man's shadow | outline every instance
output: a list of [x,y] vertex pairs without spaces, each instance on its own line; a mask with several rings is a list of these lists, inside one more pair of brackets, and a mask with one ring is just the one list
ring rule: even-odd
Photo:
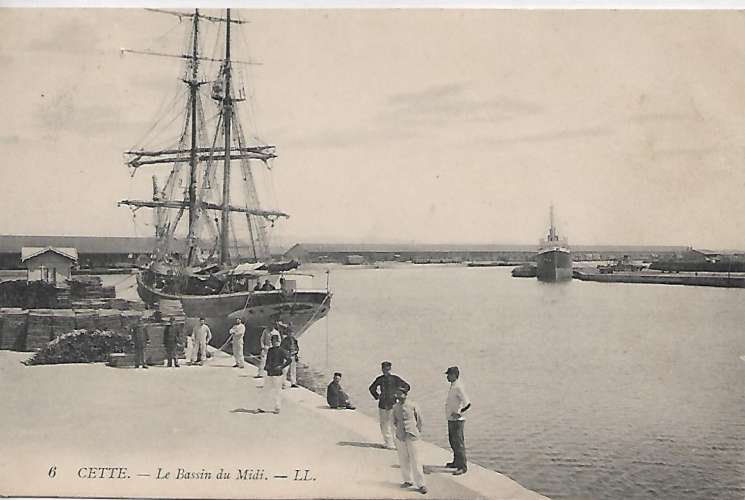
[[252,409],[238,408],[230,411],[230,413],[238,413],[259,414],[263,414],[267,412],[263,411],[259,411],[258,409]]
[[336,444],[342,446],[351,446],[356,447],[367,448],[386,449],[385,445],[378,443],[360,442],[346,441],[341,441]]

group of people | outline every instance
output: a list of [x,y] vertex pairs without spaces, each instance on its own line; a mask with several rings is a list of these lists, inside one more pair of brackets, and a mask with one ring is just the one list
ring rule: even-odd
[[[273,291],[277,289],[267,278],[262,285],[261,281],[257,281],[256,285],[254,286],[253,291]],[[279,286],[281,291],[286,291],[286,286],[285,288],[286,282],[283,276],[279,281]]]
[[[177,352],[179,344],[181,340],[180,328],[175,324],[175,318],[171,317],[168,321],[164,328],[163,335],[163,345],[166,351],[167,367],[179,367]],[[143,325],[139,324],[131,328],[130,332],[134,346],[135,368],[140,368],[147,369],[145,351],[150,342],[150,338],[146,328]],[[202,324],[207,330],[200,332],[196,335],[200,338],[204,337],[204,342],[199,342],[200,352],[206,353],[206,344],[211,338],[211,333],[202,320]],[[157,321],[162,321],[161,314],[157,311],[153,318]],[[187,359],[191,359],[188,353],[191,348],[187,346]],[[192,337],[192,333],[188,338],[188,341],[191,345]]]
[[[212,333],[204,318],[200,318],[199,324],[186,336],[185,357],[190,365],[202,365],[207,358],[207,346],[212,339]],[[175,323],[175,318],[170,317],[165,326],[163,333],[163,345],[166,350],[167,367],[180,367],[178,360],[178,346],[182,343],[181,330]],[[147,368],[145,352],[150,340],[147,330],[143,325],[139,324],[130,329],[130,333],[134,347],[135,363],[135,368]],[[236,319],[236,324],[230,331],[233,340],[234,354],[236,358],[236,366],[243,366],[242,346],[245,327],[240,319]],[[163,321],[161,314],[157,310],[153,317],[154,321]],[[235,350],[238,345],[240,350]]]
[[[391,361],[383,361],[381,365],[381,373],[368,387],[371,396],[378,401],[379,424],[384,448],[397,450],[403,480],[401,488],[414,487],[421,493],[427,493],[422,464],[419,459],[418,443],[421,437],[422,419],[420,408],[409,396],[411,385],[397,375],[393,374]],[[260,338],[261,353],[256,378],[264,378],[262,403],[257,411],[264,414],[271,406],[275,414],[280,413],[281,407],[280,391],[285,387],[297,387],[297,369],[299,345],[291,326],[285,325],[278,320],[264,328]],[[460,377],[460,369],[456,366],[451,366],[444,372],[450,385],[445,405],[449,442],[453,452],[453,460],[444,466],[454,469],[453,475],[465,474],[468,469],[464,437],[465,413],[472,407]],[[206,357],[206,348],[213,336],[203,317],[187,338],[186,354],[191,364],[201,365]],[[336,409],[356,409],[341,385],[342,373],[336,372],[327,388],[327,402],[330,407]],[[176,353],[179,342],[179,329],[175,326],[174,318],[170,318],[164,330],[163,341],[167,354],[168,366],[179,367]],[[230,331],[236,368],[244,368],[243,343],[246,327],[238,317]],[[135,350],[135,367],[147,368],[143,351],[149,340],[147,332],[142,326],[136,326],[132,333]]]
[[[400,487],[405,488],[414,486],[421,494],[427,494],[422,465],[419,459],[418,446],[422,428],[422,416],[418,405],[408,397],[412,387],[399,376],[392,373],[392,362],[384,361],[381,365],[382,374],[375,379],[368,388],[371,395],[378,403],[380,428],[385,449],[397,449],[403,482]],[[449,442],[455,458],[444,467],[455,469],[453,475],[461,475],[466,473],[468,469],[464,436],[465,414],[471,407],[471,403],[460,378],[460,369],[456,366],[451,366],[444,372],[450,385],[445,405]],[[354,409],[348,395],[341,386],[342,373],[336,372],[332,381],[327,388],[327,401],[330,407],[336,409]]]
[[[394,437],[403,479],[402,488],[415,486],[419,492],[425,494],[427,490],[424,483],[423,468],[418,456],[418,444],[422,427],[422,417],[418,405],[407,396],[411,389],[409,384],[401,378],[391,373],[392,364],[386,361],[381,364],[382,374],[373,381],[369,388],[370,393],[378,402],[381,433],[387,448],[393,448]],[[453,475],[461,475],[467,473],[467,464],[464,435],[465,414],[472,406],[460,378],[460,372],[458,366],[453,366],[444,371],[450,386],[445,405],[449,440],[454,456],[453,460],[444,466],[455,469]]]

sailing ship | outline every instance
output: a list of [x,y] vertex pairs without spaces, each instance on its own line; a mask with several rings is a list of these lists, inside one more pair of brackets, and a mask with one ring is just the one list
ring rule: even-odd
[[548,234],[546,239],[541,240],[536,258],[536,275],[539,280],[552,282],[557,281],[570,280],[572,277],[572,256],[566,239],[560,238],[555,227],[553,205],[550,208],[550,225]]
[[[170,108],[184,111],[175,142],[165,148],[160,144],[154,148],[134,147],[125,153],[126,163],[133,177],[139,168],[147,166],[171,166],[162,189],[153,175],[153,200],[122,200],[118,205],[129,206],[135,212],[143,207],[153,209],[156,245],[149,258],[140,263],[136,289],[142,300],[152,308],[168,301],[178,301],[188,318],[205,318],[213,333],[213,345],[222,346],[236,317],[242,318],[246,326],[245,354],[259,352],[258,339],[263,328],[279,321],[292,328],[299,337],[316,321],[329,313],[332,295],[327,284],[325,289],[300,289],[296,273],[291,272],[299,262],[271,262],[268,234],[276,221],[290,216],[282,211],[261,208],[256,179],[262,173],[270,174],[271,160],[277,157],[275,146],[247,141],[241,121],[239,104],[247,99],[244,84],[236,79],[236,67],[254,63],[231,58],[231,29],[245,23],[231,16],[231,10],[227,9],[224,17],[203,14],[197,9],[190,13],[155,10],[190,20],[187,53],[175,54],[125,49],[121,52],[180,58],[186,62],[181,81],[186,85],[185,106]],[[217,26],[220,41],[224,30],[224,44],[208,57],[201,49],[207,25]],[[210,81],[202,67],[211,64],[215,75]]]

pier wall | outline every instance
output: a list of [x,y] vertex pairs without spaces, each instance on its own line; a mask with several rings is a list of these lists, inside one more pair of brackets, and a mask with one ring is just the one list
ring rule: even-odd
[[612,283],[662,284],[673,285],[702,286],[732,288],[745,288],[745,275],[737,275],[724,273],[718,274],[685,273],[631,272],[623,272],[604,274],[595,271],[575,270],[574,278],[583,281],[590,281]]

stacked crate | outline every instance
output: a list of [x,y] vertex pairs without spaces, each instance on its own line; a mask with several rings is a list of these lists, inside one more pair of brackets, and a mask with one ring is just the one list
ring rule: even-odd
[[136,301],[134,302],[130,301],[129,304],[129,310],[136,311],[143,311],[147,310],[147,307],[145,303],[140,301]]
[[166,351],[163,342],[163,335],[165,327],[165,324],[161,323],[145,323],[144,326],[149,337],[149,344],[145,351],[146,361],[149,365],[163,364],[166,358]]
[[35,309],[29,311],[26,333],[26,346],[27,350],[38,350],[45,346],[52,338],[52,328],[54,311],[49,309]]
[[74,311],[70,309],[55,310],[52,323],[52,337],[55,338],[72,331],[76,328],[76,316]]
[[25,337],[27,317],[27,311],[19,308],[1,308],[0,313],[3,317],[2,324],[2,333],[0,336],[0,349],[7,350],[25,350]]
[[70,309],[72,306],[71,296],[69,288],[58,288],[56,299],[56,303],[55,308],[64,309]]
[[160,311],[163,318],[176,317],[184,317],[185,315],[182,305],[180,300],[175,300],[161,299],[158,303],[158,310]]
[[101,278],[96,276],[79,276],[69,281],[71,295],[74,299],[87,298],[99,299],[106,298],[114,298],[116,295],[115,286],[103,286]]
[[123,332],[121,314],[118,310],[105,309],[97,310],[98,314],[97,328],[101,330],[107,330],[115,332]]
[[112,309],[123,311],[129,310],[129,301],[119,298],[112,299],[108,299],[108,306]]
[[127,367],[133,367],[135,358],[133,353],[112,353],[109,357],[109,366],[122,368]]
[[97,321],[98,315],[97,311],[90,309],[75,309],[75,317],[76,329],[84,329],[90,331],[96,330],[97,325]]
[[121,311],[122,333],[128,334],[131,328],[137,325],[142,319],[142,313],[137,311]]

